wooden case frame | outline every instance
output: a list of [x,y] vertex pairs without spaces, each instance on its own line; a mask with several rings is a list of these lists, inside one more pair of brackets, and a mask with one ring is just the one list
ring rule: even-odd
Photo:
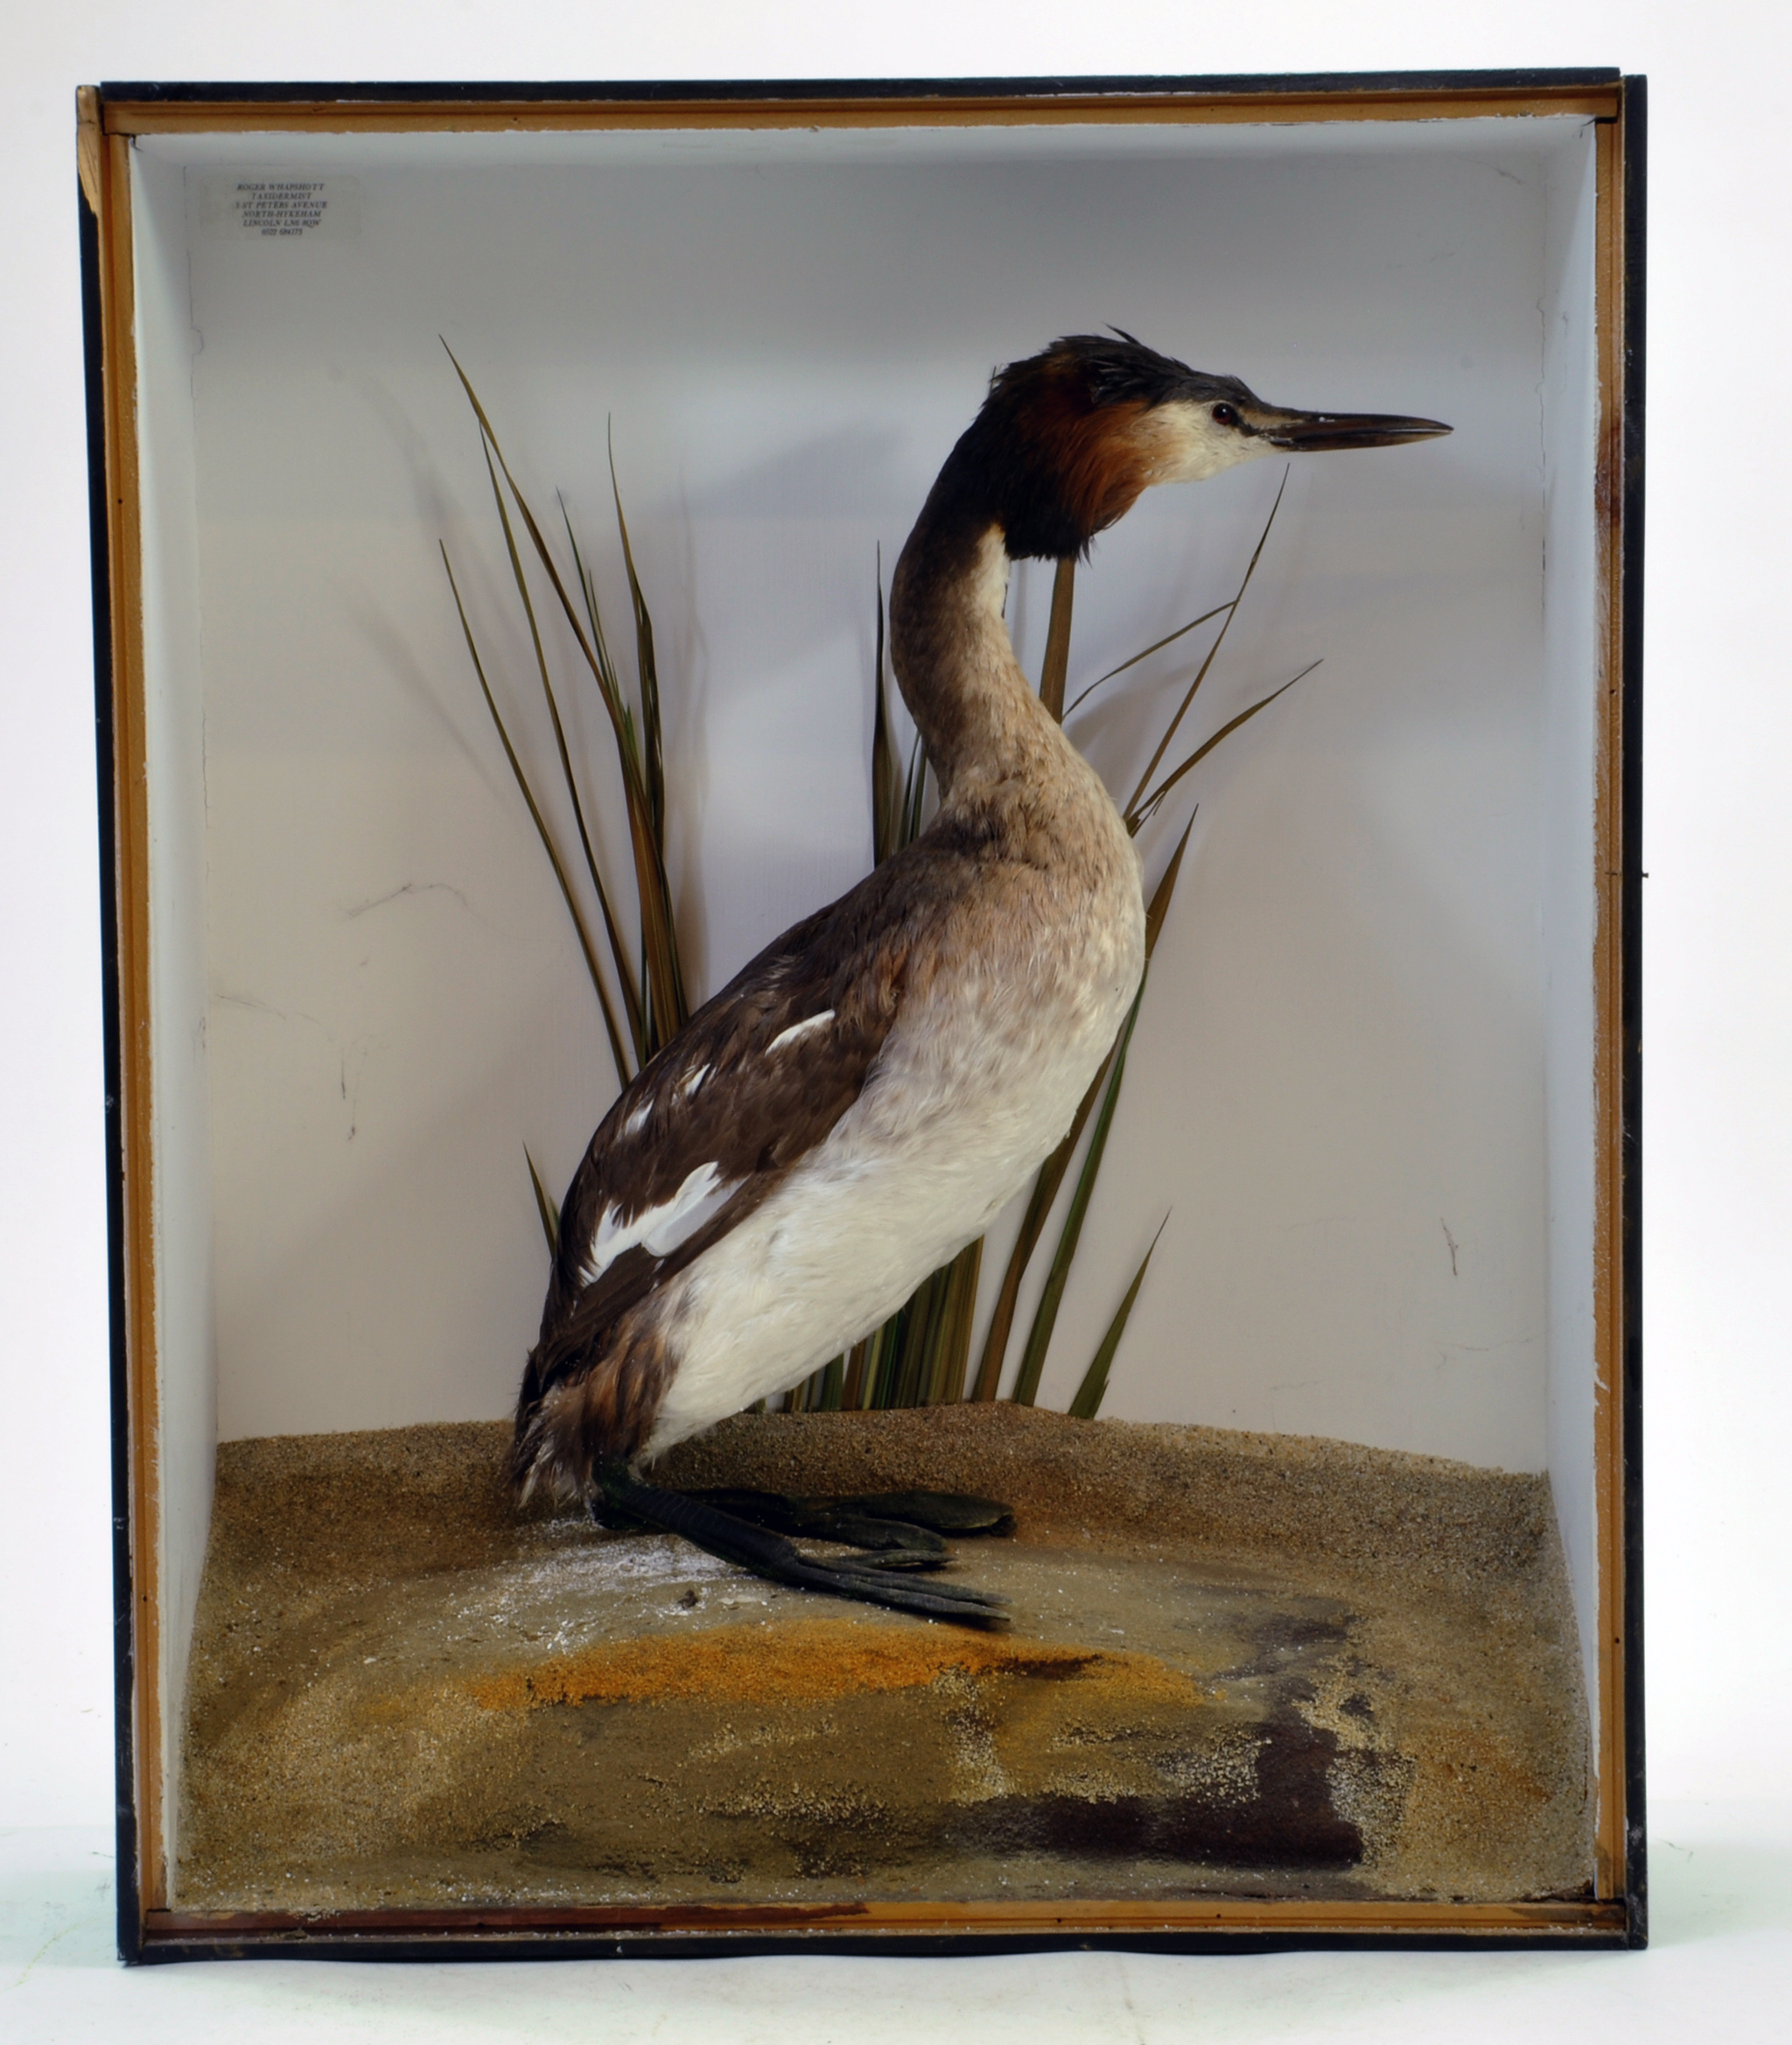
[[[936,81],[231,87],[120,83],[80,92],[78,136],[88,408],[105,1016],[113,1443],[119,1946],[127,1961],[266,1955],[367,1957],[697,1955],[779,1950],[934,1952],[1079,1946],[1194,1950],[1305,1945],[1642,1944],[1646,1937],[1641,1642],[1640,852],[1645,81],[1588,70],[1466,74]],[[130,156],[135,137],[257,130],[484,130],[1099,123],[1306,123],[1566,113],[1596,123],[1598,641],[1603,718],[1596,743],[1596,1457],[1600,1621],[1595,1895],[1584,1901],[1505,1904],[1214,1900],[1190,1902],[508,1908],[299,1914],[206,1914],[171,1910],[158,1824],[164,1700],[158,1693],[158,1475],[150,1094],[148,835],[144,775],[143,538],[136,438]]]

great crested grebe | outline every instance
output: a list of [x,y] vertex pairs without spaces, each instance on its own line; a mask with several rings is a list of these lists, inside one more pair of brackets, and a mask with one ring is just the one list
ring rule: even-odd
[[598,1517],[647,1522],[774,1579],[962,1622],[1000,1623],[1001,1600],[960,1586],[891,1573],[940,1559],[914,1546],[873,1559],[820,1560],[708,1503],[643,1482],[634,1467],[746,1405],[796,1383],[887,1319],[922,1279],[984,1230],[1061,1138],[1132,1001],[1143,970],[1144,916],[1138,857],[1109,794],[1026,683],[1003,620],[1011,561],[1078,557],[1153,484],[1201,480],[1260,454],[1400,445],[1450,431],[1425,418],[1289,411],[1265,404],[1234,377],[1201,373],[1121,335],[1068,337],[996,373],[983,407],[943,466],[897,564],[890,601],[892,664],[941,793],[929,828],[847,893],[776,939],[699,1011],[621,1092],[598,1127],[566,1194],[542,1326],[518,1397],[514,1468],[519,1484],[577,1493]]

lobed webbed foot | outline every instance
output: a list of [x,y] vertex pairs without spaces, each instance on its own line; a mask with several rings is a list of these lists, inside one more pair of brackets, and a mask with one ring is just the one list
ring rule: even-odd
[[[710,1553],[774,1582],[967,1625],[995,1628],[1007,1624],[1005,1600],[996,1594],[955,1584],[905,1580],[906,1572],[937,1571],[950,1558],[945,1542],[922,1518],[945,1519],[956,1531],[998,1525],[1005,1509],[987,1501],[956,1501],[955,1495],[915,1493],[833,1501],[794,1499],[780,1494],[732,1491],[689,1495],[647,1484],[618,1463],[601,1469],[590,1507],[594,1519],[612,1528],[652,1527],[677,1534]],[[825,1559],[806,1555],[787,1536],[787,1530],[871,1550],[864,1558]],[[883,1509],[900,1503],[920,1510],[900,1520]]]

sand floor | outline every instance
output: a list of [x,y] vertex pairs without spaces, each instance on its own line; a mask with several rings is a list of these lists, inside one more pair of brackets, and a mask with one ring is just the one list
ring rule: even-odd
[[1312,1439],[1099,1421],[989,1404],[872,1415],[742,1416],[662,1462],[660,1481],[834,1495],[923,1485],[998,1497],[1014,1510],[1014,1536],[956,1541],[953,1574],[1010,1597],[1012,1627],[984,1634],[769,1586],[662,1535],[612,1535],[578,1516],[516,1513],[505,1487],[502,1425],[444,1426],[226,1444],[191,1669],[174,1899],[183,1909],[346,1909],[421,1904],[1295,1894],[1496,1901],[1585,1894],[1592,1868],[1586,1727],[1574,1627],[1546,1481]]

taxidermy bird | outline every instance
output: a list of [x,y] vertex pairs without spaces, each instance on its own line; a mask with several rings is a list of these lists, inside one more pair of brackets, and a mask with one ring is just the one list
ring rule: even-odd
[[518,1399],[514,1469],[524,1492],[539,1481],[582,1497],[605,1523],[649,1523],[774,1579],[965,1623],[1000,1623],[1001,1600],[906,1572],[941,1562],[943,1544],[919,1536],[876,1558],[822,1560],[709,1502],[648,1484],[637,1471],[673,1444],[805,1377],[886,1320],[925,1278],[984,1230],[1062,1138],[1140,984],[1144,938],[1140,860],[1109,793],[1028,686],[1003,622],[1011,562],[1079,557],[1152,485],[1200,480],[1264,454],[1400,445],[1450,431],[1425,418],[1289,411],[1264,403],[1235,377],[1200,373],[1124,335],[1070,337],[996,373],[979,415],[950,452],[901,554],[890,596],[892,662],[941,794],[930,827],[844,896],[780,936],[699,1011],[625,1089],[600,1124],[566,1195],[543,1317]]

